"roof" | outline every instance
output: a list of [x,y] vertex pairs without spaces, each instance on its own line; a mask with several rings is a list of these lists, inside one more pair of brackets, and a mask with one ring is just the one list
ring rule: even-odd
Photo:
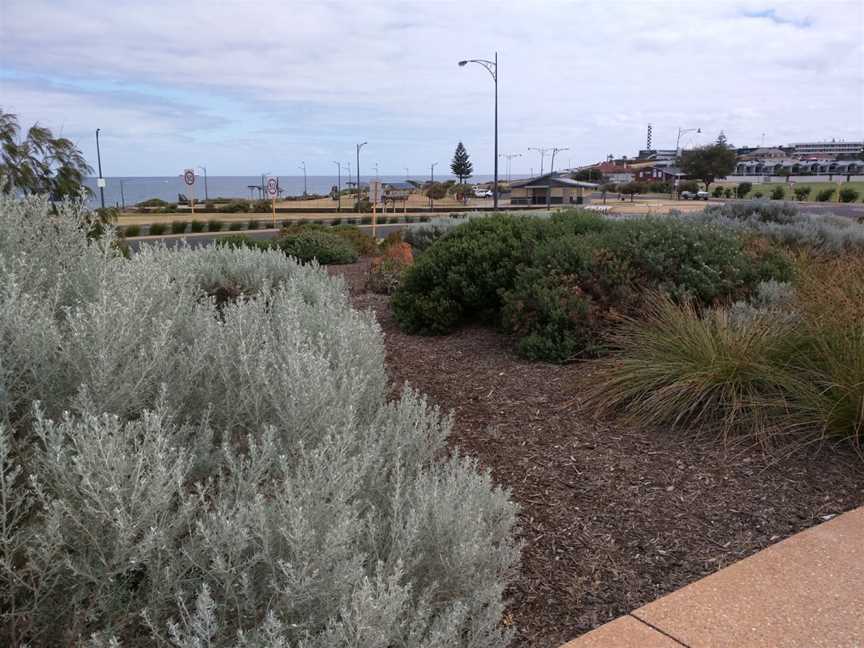
[[587,182],[574,180],[570,178],[558,176],[553,174],[545,174],[545,175],[523,180],[515,181],[511,183],[511,187],[530,187],[535,186],[539,187],[554,186],[570,187],[593,188],[599,187],[596,183]]
[[407,182],[388,182],[383,184],[387,188],[394,189],[411,190],[415,189],[415,185],[413,185]]

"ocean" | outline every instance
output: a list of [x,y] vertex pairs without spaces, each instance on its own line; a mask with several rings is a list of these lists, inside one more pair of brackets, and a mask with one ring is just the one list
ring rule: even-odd
[[[157,198],[170,202],[176,202],[179,194],[186,195],[186,187],[182,175],[161,177],[106,177],[105,206],[130,206],[148,199]],[[207,198],[260,198],[260,190],[253,188],[262,184],[262,176],[207,176],[206,190]],[[306,178],[307,194],[328,194],[333,186],[337,184],[337,176],[310,176]],[[304,180],[302,176],[279,176],[279,184],[284,196],[301,196],[304,189]],[[96,178],[86,178],[85,183],[92,191],[91,204],[98,207],[100,199]],[[205,188],[204,175],[196,177],[194,188],[196,202],[205,199]],[[405,182],[406,176],[378,176],[381,182]],[[472,177],[469,182],[475,183],[492,181],[492,175],[478,175]],[[428,180],[428,176],[408,176],[410,180],[421,182]],[[363,185],[376,177],[361,174],[360,181]],[[342,188],[347,188],[348,177],[342,175]],[[436,173],[436,180],[455,179],[450,176],[439,177]],[[499,176],[502,181],[507,177]]]

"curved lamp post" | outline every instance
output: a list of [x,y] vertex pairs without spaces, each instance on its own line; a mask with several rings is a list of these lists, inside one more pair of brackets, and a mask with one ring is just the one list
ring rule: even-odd
[[475,63],[484,67],[490,74],[494,83],[494,175],[493,198],[493,210],[498,211],[498,94],[497,75],[498,67],[497,50],[494,55],[494,60],[477,59],[463,60],[458,62],[458,66],[465,66],[469,63]]

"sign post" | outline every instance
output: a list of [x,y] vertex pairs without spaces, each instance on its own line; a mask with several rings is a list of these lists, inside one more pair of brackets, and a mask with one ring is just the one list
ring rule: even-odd
[[278,177],[272,176],[267,178],[266,187],[268,195],[271,199],[272,217],[273,227],[275,230],[276,224],[276,219],[275,204],[278,193]]
[[194,185],[196,177],[195,174],[194,169],[185,169],[183,175],[185,184],[187,185],[188,189],[187,191],[190,199],[191,212],[194,216],[195,210],[194,202],[195,198],[194,191]]

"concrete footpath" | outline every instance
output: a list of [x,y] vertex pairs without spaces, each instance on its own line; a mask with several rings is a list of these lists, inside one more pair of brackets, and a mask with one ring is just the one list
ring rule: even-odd
[[802,532],[600,627],[566,644],[562,648],[803,648],[864,648],[864,510],[863,506]]

